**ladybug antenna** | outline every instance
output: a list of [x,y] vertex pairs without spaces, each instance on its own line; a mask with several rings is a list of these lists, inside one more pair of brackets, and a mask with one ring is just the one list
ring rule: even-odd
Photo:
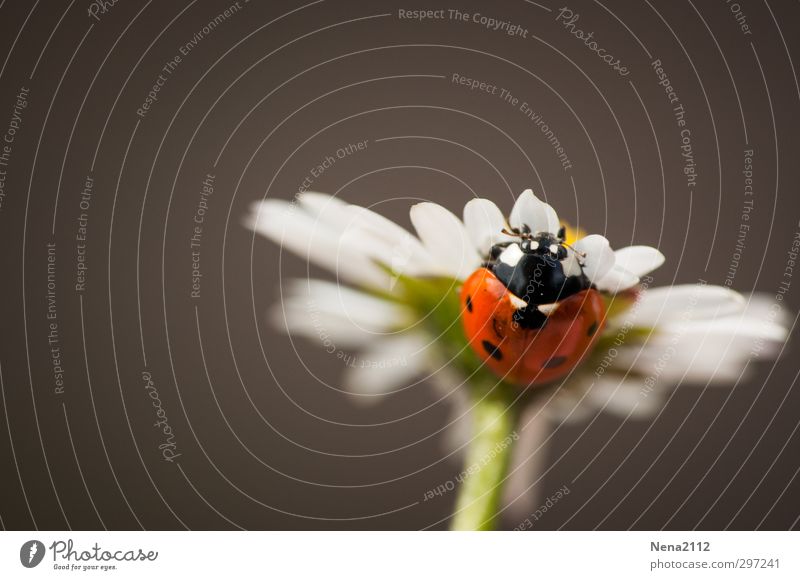
[[531,239],[533,234],[522,232],[509,231],[507,228],[503,227],[500,232],[504,234],[513,237],[519,237],[523,239]]
[[571,245],[567,243],[562,241],[561,244],[562,245],[571,250],[576,254],[580,256],[585,259],[587,256],[586,252],[581,252],[577,250]]

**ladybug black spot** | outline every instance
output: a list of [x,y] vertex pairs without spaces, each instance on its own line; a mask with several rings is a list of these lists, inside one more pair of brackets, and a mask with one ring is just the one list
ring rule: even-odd
[[473,310],[473,306],[472,302],[471,295],[466,296],[466,306],[467,310],[471,313]]
[[498,346],[495,345],[488,341],[482,341],[482,345],[485,351],[493,358],[497,360],[501,360],[504,356]]
[[590,337],[594,336],[598,328],[598,324],[596,320],[588,329],[586,334]]
[[561,365],[566,361],[566,357],[562,356],[556,356],[551,358],[544,364],[544,368],[552,368],[557,367]]

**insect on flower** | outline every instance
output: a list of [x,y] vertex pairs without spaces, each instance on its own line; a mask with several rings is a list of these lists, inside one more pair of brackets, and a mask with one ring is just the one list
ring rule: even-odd
[[783,316],[764,317],[765,299],[758,295],[746,297],[729,289],[708,284],[692,284],[650,289],[640,281],[664,262],[664,256],[655,248],[639,245],[613,251],[605,236],[584,235],[561,223],[554,209],[526,189],[517,199],[507,219],[493,201],[472,198],[464,207],[463,221],[441,206],[430,202],[415,204],[409,213],[417,236],[377,213],[322,193],[301,193],[295,202],[268,200],[255,204],[246,225],[317,265],[335,271],[337,283],[305,278],[284,286],[283,300],[272,312],[274,322],[292,334],[319,340],[324,333],[326,349],[360,352],[364,364],[346,365],[343,382],[359,400],[374,400],[423,376],[442,380],[457,409],[463,391],[453,384],[480,384],[487,388],[503,382],[521,388],[557,386],[544,411],[559,418],[585,416],[586,406],[618,412],[625,416],[644,416],[657,410],[667,388],[686,382],[705,384],[732,381],[748,367],[747,360],[773,357],[787,335]]
[[[507,461],[518,465],[508,474],[510,498],[517,498],[530,488],[523,465],[547,430],[549,420],[580,420],[592,412],[608,410],[629,418],[648,417],[662,409],[667,389],[686,382],[698,384],[733,383],[752,367],[750,360],[775,356],[787,335],[785,319],[760,295],[743,296],[727,288],[701,283],[650,289],[650,272],[661,266],[665,258],[655,247],[633,246],[613,251],[605,236],[580,234],[561,223],[554,209],[527,189],[518,197],[508,218],[488,199],[472,199],[464,206],[463,221],[442,206],[427,202],[414,205],[409,212],[417,237],[375,212],[320,193],[301,193],[295,204],[271,199],[255,205],[247,225],[320,266],[336,271],[337,283],[309,279],[296,281],[284,289],[285,298],[273,309],[273,320],[290,333],[321,341],[329,352],[345,349],[361,352],[362,364],[346,364],[343,383],[361,400],[373,400],[414,384],[422,376],[441,389],[441,400],[453,401],[444,444],[451,454],[465,449],[465,464],[484,466],[461,481],[451,523],[451,529],[492,529],[496,524]],[[542,415],[533,429],[522,428],[516,459],[502,442],[511,437],[523,409]],[[486,460],[486,449],[494,450],[491,461]]]
[[597,340],[606,310],[603,298],[584,272],[586,256],[565,245],[565,228],[561,227],[557,233],[517,231],[504,233],[518,236],[521,242],[505,242],[492,246],[490,260],[467,279],[460,293],[465,309],[462,319],[465,331],[472,348],[498,376],[522,386],[545,384],[564,376],[576,366]]

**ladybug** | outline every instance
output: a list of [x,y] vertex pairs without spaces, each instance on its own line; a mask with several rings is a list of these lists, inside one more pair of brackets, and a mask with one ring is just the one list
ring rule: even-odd
[[512,230],[503,232],[520,240],[503,242],[493,245],[488,260],[465,281],[460,293],[463,327],[471,348],[496,375],[509,382],[526,388],[540,386],[557,380],[568,374],[594,346],[604,323],[605,305],[603,298],[584,273],[580,254],[565,243],[565,227],[556,233]]

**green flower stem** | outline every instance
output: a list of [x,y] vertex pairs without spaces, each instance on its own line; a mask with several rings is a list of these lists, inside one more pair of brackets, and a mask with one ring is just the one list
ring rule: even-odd
[[458,489],[455,512],[451,525],[451,530],[494,530],[502,497],[503,482],[506,477],[513,445],[518,436],[514,430],[518,416],[518,405],[513,404],[513,398],[493,393],[475,401],[472,412],[473,430],[473,437],[468,445],[463,479]]

